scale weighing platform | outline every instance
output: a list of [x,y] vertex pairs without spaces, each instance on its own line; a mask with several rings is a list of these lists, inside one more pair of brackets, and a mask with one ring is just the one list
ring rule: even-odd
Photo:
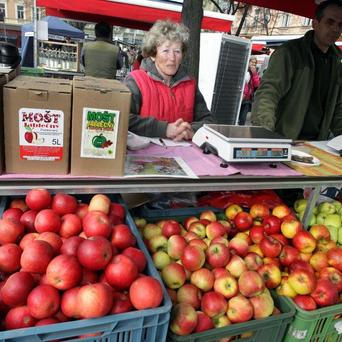
[[282,162],[291,160],[291,148],[292,140],[259,126],[242,126],[215,124],[204,124],[195,134],[192,139],[193,143],[202,149],[206,153],[212,153],[218,156],[226,162]]

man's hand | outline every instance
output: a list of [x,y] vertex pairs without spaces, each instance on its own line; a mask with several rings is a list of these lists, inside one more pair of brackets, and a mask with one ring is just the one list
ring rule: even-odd
[[172,123],[168,124],[166,132],[167,139],[168,138],[172,139],[176,141],[185,140],[190,140],[192,137],[194,133],[189,123],[184,121],[181,118]]

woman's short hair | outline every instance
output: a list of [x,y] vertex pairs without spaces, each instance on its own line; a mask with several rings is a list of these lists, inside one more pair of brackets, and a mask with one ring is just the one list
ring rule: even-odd
[[144,56],[149,57],[155,57],[157,52],[157,47],[164,43],[166,40],[174,41],[182,43],[182,52],[185,53],[187,49],[188,45],[189,37],[189,29],[185,25],[181,24],[168,20],[159,20],[155,22],[155,23],[147,33],[144,39],[142,47],[142,51]]

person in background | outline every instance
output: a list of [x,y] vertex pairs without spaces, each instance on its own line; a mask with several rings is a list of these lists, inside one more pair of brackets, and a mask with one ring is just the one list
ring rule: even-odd
[[111,27],[106,23],[100,22],[95,25],[95,32],[96,40],[92,42],[88,42],[84,45],[81,56],[81,62],[84,67],[86,76],[90,76],[102,78],[113,79],[116,77],[116,70],[122,68],[123,63],[121,55],[120,55],[118,46],[112,43],[111,38]]
[[181,64],[188,45],[189,31],[184,25],[167,20],[165,21],[157,21],[148,32],[145,37],[142,49],[143,55],[147,57],[143,59],[139,70],[135,70],[128,74],[124,82],[132,92],[131,111],[129,122],[129,130],[139,135],[153,137],[167,138],[175,140],[191,140],[194,132],[204,124],[213,122],[213,116],[207,107],[194,79],[189,76]]
[[342,32],[342,0],[328,0],[317,5],[313,25],[313,30],[307,32],[304,37],[286,42],[273,53],[256,94],[252,108],[252,123],[263,126],[291,139],[312,140],[327,140],[331,132],[335,135],[342,135],[342,73],[341,52],[335,44]]
[[141,61],[142,61],[144,57],[143,58],[142,52],[140,49],[135,60],[133,63],[132,68],[132,70],[136,70],[140,69]]
[[247,114],[251,111],[254,94],[260,83],[260,79],[259,75],[257,71],[257,60],[255,57],[251,57],[249,61],[249,66],[245,78],[245,82],[243,94],[243,98],[240,111],[239,120],[239,125],[245,125]]

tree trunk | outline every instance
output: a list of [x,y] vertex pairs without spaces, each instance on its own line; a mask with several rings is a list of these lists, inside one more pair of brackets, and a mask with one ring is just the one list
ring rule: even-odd
[[198,0],[194,1],[190,0],[184,0],[182,10],[182,23],[189,28],[190,32],[190,36],[188,50],[183,63],[186,65],[188,73],[195,78],[198,82],[199,62],[200,35],[201,29],[201,24],[203,16],[203,0]]

